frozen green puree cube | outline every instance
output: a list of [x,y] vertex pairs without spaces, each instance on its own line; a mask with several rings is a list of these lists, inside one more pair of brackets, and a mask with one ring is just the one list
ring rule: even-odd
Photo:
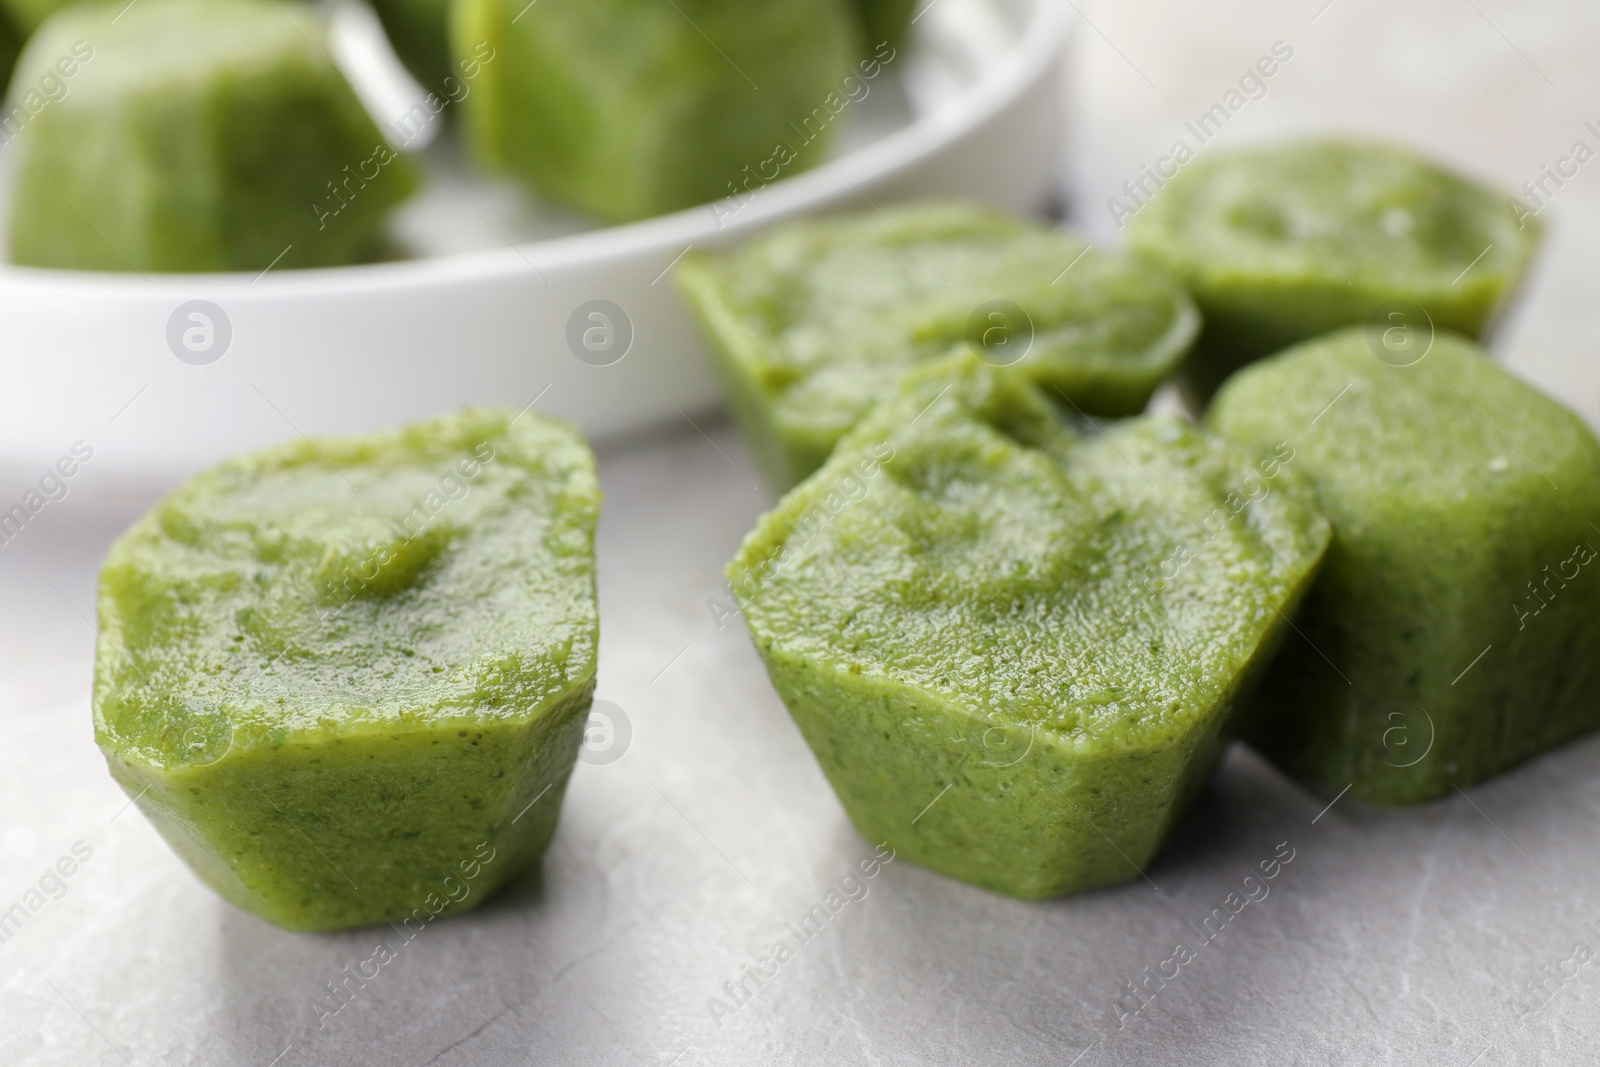
[[1280,463],[1169,418],[1138,418],[1078,434],[1061,425],[1044,397],[1023,377],[964,358],[912,371],[903,388],[843,440],[826,464],[761,519],[728,568],[729,580],[772,681],[860,833],[918,863],[986,888],[1025,898],[1045,897],[1138,877],[1209,773],[1232,725],[1234,704],[1271,653],[1328,540],[1327,526],[1309,494]]
[[914,10],[918,7],[918,0],[854,0],[862,25],[868,52],[886,43],[892,47],[901,45],[909,29]]
[[889,393],[906,369],[976,342],[991,363],[1018,366],[1046,388],[1047,395],[1091,415],[1137,414],[1187,351],[1198,329],[1198,315],[1182,288],[1161,269],[1090,249],[1078,236],[976,204],[932,201],[792,224],[769,233],[725,257],[686,257],[677,277],[708,332],[736,416],[771,482],[786,490],[819,466],[843,434]]
[[843,118],[828,103],[845,100],[841,86],[859,51],[859,28],[846,0],[561,0],[457,0],[451,11],[453,49],[462,58],[484,41],[496,51],[462,102],[465,139],[478,159],[521,180],[536,192],[611,222],[634,220],[746,192],[746,181],[761,183],[794,173],[817,160]]
[[202,880],[239,907],[288,929],[312,930],[415,918],[473,907],[539,856],[553,833],[594,687],[597,633],[592,542],[599,500],[592,455],[575,429],[537,415],[482,408],[372,436],[300,441],[227,462],[185,482],[115,542],[101,572],[94,706],[96,735],[113,774]]
[[1186,283],[1204,315],[1204,330],[1179,381],[1198,407],[1233,370],[1287,346],[1340,327],[1387,316],[1396,300],[1420,308],[1437,328],[1479,337],[1516,285],[1536,248],[1538,227],[1520,223],[1507,208],[1505,194],[1449,172],[1407,151],[1382,145],[1330,141],[1287,144],[1201,159],[1181,169],[1129,222],[1129,241],[1138,251],[1169,267]]
[[1218,395],[1207,419],[1216,431],[1254,445],[1287,440],[1295,455],[1291,465],[1313,483],[1335,531],[1324,567],[1296,622],[1304,637],[1291,637],[1261,690],[1251,742],[1294,776],[1380,804],[1416,803],[1482,780],[1600,723],[1600,563],[1600,445],[1578,417],[1492,364],[1468,341],[1442,332],[1397,361],[1377,338],[1355,328],[1307,343],[1239,373]]
[[354,262],[376,253],[382,219],[416,185],[412,167],[388,146],[339,70],[332,65],[322,22],[313,9],[290,0],[140,0],[133,4],[84,4],[59,12],[31,39],[17,67],[12,101],[54,73],[62,56],[80,60],[63,94],[34,113],[15,141],[19,153],[11,211],[11,255],[16,262],[47,267],[129,271],[259,271]]
[[[0,83],[9,82],[10,76],[21,49],[22,36],[6,17],[4,12],[0,10]],[[9,129],[0,129],[0,143],[8,143],[14,135]],[[1,123],[8,116],[0,116]]]
[[20,37],[24,40],[53,14],[62,8],[70,5],[74,0],[0,0],[0,18],[12,26],[20,29]]
[[449,0],[375,0],[374,6],[396,55],[425,89],[441,94],[446,91],[446,80],[457,73],[452,69],[450,44],[448,38]]

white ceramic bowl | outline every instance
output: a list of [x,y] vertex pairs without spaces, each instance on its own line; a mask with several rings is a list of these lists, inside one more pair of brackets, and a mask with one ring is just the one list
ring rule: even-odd
[[[687,248],[712,248],[779,220],[823,209],[850,209],[916,195],[962,195],[1020,210],[1036,208],[1050,196],[1060,163],[1064,105],[1061,72],[1074,19],[1066,0],[931,0],[919,20],[912,43],[883,73],[836,157],[809,172],[774,182],[748,197],[631,224],[524,242],[505,191],[452,171],[448,151],[430,150],[433,186],[398,224],[419,247],[470,249],[375,265],[261,274],[151,275],[51,271],[0,265],[0,462],[49,462],[79,438],[95,448],[97,468],[174,473],[295,434],[364,430],[416,418],[467,403],[529,404],[569,419],[600,439],[700,414],[719,397],[698,333],[665,272]],[[595,320],[586,305],[599,299],[623,310]]]

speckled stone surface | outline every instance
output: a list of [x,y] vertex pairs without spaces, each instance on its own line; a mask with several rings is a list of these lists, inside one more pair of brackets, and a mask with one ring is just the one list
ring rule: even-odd
[[[1391,815],[1303,791],[1237,748],[1157,862],[1131,883],[1054,902],[1014,902],[896,860],[865,876],[877,851],[855,832],[770,684],[740,619],[730,615],[720,570],[767,499],[729,465],[754,472],[732,429],[707,427],[635,452],[601,454],[605,508],[597,538],[602,628],[598,698],[626,714],[631,740],[614,763],[622,729],[573,773],[558,832],[540,867],[473,913],[437,922],[410,941],[388,926],[321,936],[284,933],[231,907],[197,882],[106,774],[87,727],[94,565],[129,515],[100,517],[90,496],[1,550],[0,796],[4,907],[22,904],[78,841],[91,853],[0,945],[0,1061],[35,1067],[219,1064],[493,1065],[625,1062],[694,1064],[1065,1064],[1170,1062],[1447,1063],[1541,1064],[1582,1064],[1600,1036],[1595,966],[1548,980],[1579,944],[1600,947],[1600,863],[1589,844],[1600,831],[1600,740],[1564,748],[1465,796]],[[775,973],[743,1007],[725,989],[766,961]],[[1125,985],[1149,983],[1148,1006]],[[1196,957],[1170,964],[1180,942]],[[351,989],[341,1007],[326,984]]]

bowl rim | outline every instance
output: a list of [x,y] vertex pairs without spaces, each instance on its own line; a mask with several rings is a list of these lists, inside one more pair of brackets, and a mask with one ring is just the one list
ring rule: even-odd
[[114,296],[191,294],[199,287],[209,294],[295,295],[302,292],[323,295],[479,281],[526,273],[560,272],[657,254],[679,255],[690,246],[711,246],[785,217],[825,205],[861,188],[880,184],[955,143],[984,124],[1054,65],[1075,22],[1071,0],[1033,0],[1015,40],[967,89],[936,110],[852,152],[756,190],[725,224],[718,219],[712,207],[727,200],[712,201],[649,219],[534,242],[388,262],[270,272],[151,273],[64,270],[0,263],[0,294],[23,292]]

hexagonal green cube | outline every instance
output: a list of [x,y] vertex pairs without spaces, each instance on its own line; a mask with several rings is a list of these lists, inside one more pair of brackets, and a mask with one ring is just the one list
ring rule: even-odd
[[727,255],[685,257],[677,278],[706,330],[735,414],[770,482],[786,490],[820,466],[845,432],[885,398],[908,369],[971,345],[996,364],[1015,365],[1041,384],[1050,400],[1092,415],[1135,415],[1186,354],[1199,328],[1199,315],[1181,286],[1160,267],[1095,250],[1072,233],[969,202],[922,200],[854,214],[796,222],[773,230]]
[[612,222],[637,219],[735,195],[799,171],[819,159],[850,103],[841,84],[859,48],[858,30],[846,0],[674,0],[462,0],[452,9],[452,44],[461,58],[485,41],[495,52],[462,102],[464,135],[478,159],[525,182],[533,191]]
[[1023,377],[964,358],[913,371],[900,391],[847,436],[824,465],[761,519],[727,569],[730,583],[772,680],[856,827],[871,843],[887,842],[902,857],[971,883],[1024,898],[1045,897],[1138,877],[1207,777],[1233,726],[1235,704],[1270,656],[1328,541],[1327,523],[1284,465],[1172,419],[1142,417],[1081,435],[1060,425],[1052,408]]
[[[135,5],[83,4],[55,14],[29,41],[12,84],[11,113],[44,78],[55,78],[62,91],[33,110],[14,141],[19,154],[11,208],[11,255],[16,262],[39,266],[122,271],[254,271],[349,263],[378,253],[381,223],[392,206],[413,192],[415,172],[384,140],[339,70],[329,61],[323,25],[313,9],[289,0],[140,0]],[[75,73],[57,78],[62,57],[75,59]]]
[[539,856],[552,834],[594,686],[597,634],[592,545],[599,498],[592,456],[576,430],[539,416],[488,408],[364,437],[304,440],[230,461],[188,480],[115,542],[101,572],[94,706],[96,735],[113,774],[197,874],[228,901],[288,929],[320,929],[414,919],[472,907]]
[[1375,803],[1402,804],[1428,800],[1491,776],[1600,723],[1600,562],[1600,443],[1577,416],[1491,363],[1476,345],[1448,333],[1418,343],[1401,366],[1379,339],[1356,328],[1311,341],[1238,373],[1217,396],[1207,420],[1218,432],[1254,446],[1287,440],[1334,527],[1324,569],[1296,622],[1303,635],[1291,638],[1260,692],[1251,742],[1292,775]]
[[1505,193],[1458,175],[1409,151],[1384,145],[1339,140],[1286,143],[1205,157],[1183,166],[1129,221],[1128,238],[1133,249],[1167,266],[1189,287],[1204,316],[1204,329],[1178,379],[1192,403],[1200,407],[1233,370],[1302,340],[1395,311],[1413,320],[1419,307],[1436,327],[1478,337],[1516,287],[1536,248],[1539,229],[1534,221],[1511,212]]

